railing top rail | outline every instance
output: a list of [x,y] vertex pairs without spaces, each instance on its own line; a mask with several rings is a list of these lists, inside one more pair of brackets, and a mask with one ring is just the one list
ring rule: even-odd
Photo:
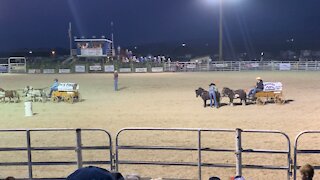
[[306,130],[308,131],[303,131],[298,134],[295,138],[295,140],[294,149],[297,150],[297,144],[300,137],[305,134],[320,133],[320,130]]
[[[145,127],[131,127],[127,128],[123,128],[116,134],[118,134],[123,131],[146,131],[150,130],[161,131],[201,131],[203,132],[208,131],[225,132],[236,132],[237,129],[223,129],[205,128],[163,128]],[[289,139],[289,138],[284,132],[273,130],[249,130],[251,129],[245,130],[243,130],[239,129],[243,132],[258,133],[272,133],[281,134],[283,135]]]
[[33,129],[0,129],[0,132],[16,132],[33,131],[74,131],[78,130],[85,131],[101,131],[105,132],[109,134],[109,132],[103,129],[95,128],[91,129],[87,128],[82,129],[80,128],[37,128]]

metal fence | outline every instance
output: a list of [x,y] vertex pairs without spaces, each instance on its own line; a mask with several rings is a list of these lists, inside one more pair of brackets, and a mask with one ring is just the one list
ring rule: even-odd
[[[140,63],[132,62],[120,62],[116,61],[103,63],[97,62],[85,62],[77,61],[70,64],[64,64],[62,65],[57,62],[53,63],[45,64],[47,63],[37,64],[28,62],[27,67],[27,72],[30,73],[91,73],[89,72],[98,73],[108,73],[112,72],[116,70],[127,73],[142,72],[195,72],[218,71],[320,71],[320,61],[221,61],[223,62],[216,61],[203,63],[187,62],[167,62],[163,63],[147,62]],[[4,64],[0,64],[0,72],[9,72],[8,64],[2,63]]]
[[[295,140],[294,149],[294,161],[293,168],[294,172],[293,175],[293,179],[296,180],[297,178],[297,169],[300,168],[300,165],[298,165],[298,156],[304,154],[320,154],[320,150],[318,149],[310,149],[306,148],[302,149],[299,149],[298,146],[300,144],[299,141],[301,138],[308,134],[315,134],[320,135],[320,131],[318,130],[316,131],[306,131],[300,132],[297,136]],[[316,170],[319,170],[320,168],[319,164],[318,166],[314,166],[315,171]],[[317,143],[310,143],[308,144],[313,146]],[[315,138],[313,137],[312,137],[313,139]],[[314,148],[316,148],[315,146]]]
[[[117,133],[116,140],[116,158],[115,162],[117,171],[120,165],[150,165],[163,166],[163,165],[170,166],[189,166],[198,168],[198,179],[201,180],[202,178],[202,167],[225,168],[236,168],[236,171],[235,175],[242,175],[242,170],[247,168],[254,169],[281,170],[285,171],[287,175],[287,179],[289,180],[291,175],[291,159],[290,142],[289,138],[285,133],[278,131],[259,130],[223,129],[197,129],[165,128],[126,128],[121,130]],[[143,132],[142,134],[149,134],[154,131],[169,132],[174,132],[178,134],[182,132],[195,132],[198,134],[193,137],[197,139],[197,146],[190,146],[186,147],[176,146],[165,146],[159,145],[155,146],[141,145],[127,145],[124,141],[120,139],[122,134],[127,133],[134,132],[138,131]],[[164,161],[166,160],[158,161],[131,160],[126,159],[122,159],[119,153],[122,150],[131,150],[168,151],[174,152],[178,151],[182,151],[197,152],[198,156],[197,162],[182,162]],[[275,134],[280,135],[280,137],[284,138],[287,148],[282,150],[262,149],[254,149],[250,148],[244,149],[242,145],[242,137],[241,139],[243,133],[250,134]],[[231,149],[221,147],[217,149],[213,148],[203,147],[202,142],[203,136],[201,134],[205,132],[234,134],[236,147]],[[247,154],[251,153],[270,154],[281,154],[285,156],[286,164],[281,166],[273,165],[267,165],[245,164],[242,161],[242,154]],[[236,163],[234,164],[220,164],[212,162],[203,162],[202,157],[202,152],[219,152],[232,153],[235,155]],[[222,141],[226,141],[223,138]]]
[[[80,168],[84,165],[95,164],[102,165],[106,165],[113,169],[113,165],[112,160],[113,159],[111,135],[107,131],[100,129],[22,129],[18,130],[0,130],[2,142],[5,138],[5,133],[16,133],[14,134],[20,133],[24,134],[26,139],[26,146],[2,147],[0,149],[0,153],[7,152],[27,152],[27,160],[23,162],[24,161],[14,162],[0,162],[0,166],[5,167],[12,166],[16,167],[21,166],[27,166],[28,170],[28,177],[23,177],[19,179],[65,179],[65,177],[35,178],[33,174],[33,168],[36,166],[59,166],[64,165],[68,166],[75,165]],[[69,132],[74,132],[76,142],[76,146],[65,146],[62,144],[58,146],[49,145],[47,146],[36,146],[31,143],[33,138],[37,138],[32,133],[36,132],[40,133],[44,140],[49,132],[58,132],[61,136],[66,135],[62,133]],[[77,161],[58,161],[53,159],[52,161],[37,161],[33,160],[32,155],[37,152],[47,152],[53,152],[54,151],[73,152]],[[92,133],[97,132],[101,132],[105,134],[105,145],[101,146],[83,146],[82,141],[83,132],[88,132]],[[107,160],[84,160],[82,153],[86,150],[91,150],[98,151],[105,150],[108,152],[106,156]]]
[[164,72],[184,72],[205,71],[291,71],[289,70],[298,71],[316,71],[320,70],[320,61],[227,61],[219,62],[216,61],[208,63],[196,63],[186,62],[164,63]]
[[[320,131],[304,131],[298,134],[295,140],[293,156],[295,157],[292,162],[291,157],[290,138],[285,133],[278,131],[260,130],[222,129],[205,129],[183,128],[124,128],[117,133],[115,139],[115,153],[113,153],[112,138],[110,134],[106,130],[100,129],[0,129],[1,140],[0,143],[0,153],[6,153],[10,152],[17,153],[23,153],[27,160],[11,161],[7,161],[1,156],[0,168],[9,167],[26,167],[28,174],[24,177],[20,177],[16,179],[65,179],[65,177],[38,177],[34,177],[34,167],[63,166],[76,166],[73,168],[80,168],[86,165],[100,165],[109,167],[112,170],[119,170],[122,165],[156,166],[191,167],[197,168],[197,177],[199,180],[203,179],[203,168],[235,168],[235,175],[242,175],[243,169],[252,169],[275,170],[285,172],[288,180],[289,180],[293,172],[293,179],[297,180],[297,170],[300,166],[298,162],[298,156],[304,154],[319,154],[320,150],[311,143],[311,147],[297,148],[301,146],[301,137],[305,137],[308,134],[314,135],[314,134],[320,135]],[[161,161],[152,161],[144,160],[143,155],[139,160],[124,158],[127,155],[132,156],[129,151],[142,151],[158,152],[154,155],[160,155],[159,151],[163,152],[167,151],[173,154],[176,152],[192,152],[196,154],[196,160],[191,162],[161,159]],[[173,147],[161,144],[151,145],[142,143],[140,138],[154,132],[159,133],[168,132],[173,133],[178,136],[182,133],[191,133],[195,144],[182,145],[176,144],[175,136],[171,136],[168,140],[174,143]],[[277,135],[281,141],[280,143],[283,148],[280,148],[278,144],[276,149],[261,149],[246,147],[249,145],[242,145],[248,143],[242,137],[248,135],[254,137],[262,135]],[[278,154],[282,156],[277,158],[276,162],[282,161],[287,163],[280,165],[266,165],[256,164],[252,160],[251,163],[245,163],[242,157],[244,155],[254,153],[263,154],[267,155]],[[208,137],[206,133],[221,133],[222,137],[230,136],[234,141],[227,141],[235,145],[233,148],[227,147],[223,147],[213,148],[212,144],[206,144],[202,141]],[[75,141],[74,146],[60,144],[56,145],[45,145],[42,140],[47,139],[50,132],[59,133],[60,136],[64,136],[67,132],[73,134],[67,138],[73,137]],[[60,161],[56,159],[44,160],[35,160],[34,155],[39,152],[58,152],[72,152],[75,161],[69,160]],[[204,153],[220,153],[222,152],[231,154],[236,163],[223,163],[211,162],[204,158]],[[85,133],[89,133],[97,138],[96,133],[102,133],[103,137],[101,140],[105,145],[83,145],[84,141]],[[87,156],[82,155],[85,150],[100,151],[105,151],[104,156],[106,160],[86,160]],[[19,134],[22,138],[25,145],[16,146],[7,145],[5,140],[15,139]],[[226,142],[226,138],[213,138],[213,142],[223,141]],[[134,141],[127,142],[125,136],[133,137]],[[314,166],[315,170],[319,170],[320,166]],[[95,144],[93,139],[89,139],[90,143]],[[6,136],[6,132],[10,134],[10,136]],[[138,132],[139,136],[133,134]],[[38,134],[41,136],[39,140]],[[314,136],[310,137],[314,140]],[[58,139],[58,136],[53,137]]]

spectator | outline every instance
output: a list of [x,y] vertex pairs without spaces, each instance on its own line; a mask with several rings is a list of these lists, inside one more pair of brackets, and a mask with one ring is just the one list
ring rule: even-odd
[[16,180],[14,177],[10,176],[6,178],[4,179],[6,180]]
[[119,76],[117,71],[114,71],[114,90],[117,91],[118,91],[118,78]]
[[234,180],[245,180],[244,177],[240,176],[236,176],[235,178],[234,176]]
[[310,164],[306,164],[300,168],[300,172],[302,177],[302,180],[312,180],[314,175],[314,170],[313,166],[310,165]]
[[215,177],[210,177],[209,180],[222,180],[218,177],[217,177],[213,176]]
[[89,167],[80,168],[68,176],[66,180],[124,180],[123,176],[119,173],[113,172],[109,172],[108,170],[101,168],[93,166],[89,166]]

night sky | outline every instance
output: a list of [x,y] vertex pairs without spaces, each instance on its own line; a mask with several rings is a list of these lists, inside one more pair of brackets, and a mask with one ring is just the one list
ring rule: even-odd
[[[200,40],[205,40],[209,44],[218,44],[218,23],[219,11],[218,0],[0,0],[0,52],[10,51],[20,49],[68,47],[68,22],[72,22],[73,28],[73,36],[83,36],[87,37],[104,35],[109,36],[111,32],[110,24],[113,20],[114,25],[113,29],[115,36],[115,45],[128,46],[164,42],[177,42],[181,43]],[[224,0],[224,22],[225,48],[251,51],[270,50],[274,48],[281,50],[291,47],[297,49],[320,49],[320,0]],[[294,38],[293,42],[287,40]]]

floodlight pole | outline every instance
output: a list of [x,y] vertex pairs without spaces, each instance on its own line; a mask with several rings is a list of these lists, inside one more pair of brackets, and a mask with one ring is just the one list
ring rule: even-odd
[[68,33],[69,37],[69,43],[70,53],[70,57],[72,57],[72,29],[71,22],[69,22],[69,29]]
[[223,61],[223,3],[222,5],[223,1],[224,0],[220,0],[219,7],[220,7],[219,10],[219,61]]

